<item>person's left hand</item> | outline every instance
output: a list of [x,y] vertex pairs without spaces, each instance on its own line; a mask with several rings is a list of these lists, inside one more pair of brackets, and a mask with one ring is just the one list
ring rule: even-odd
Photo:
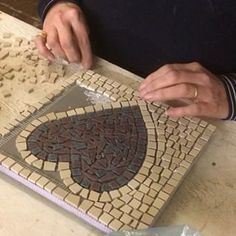
[[141,98],[150,102],[157,101],[164,101],[188,99],[190,103],[181,107],[171,107],[167,110],[166,114],[175,117],[190,116],[202,116],[223,119],[227,117],[229,112],[229,108],[226,94],[224,86],[221,80],[216,76],[207,70],[198,63],[194,62],[195,63],[183,64],[170,64],[162,67],[147,77],[141,84],[139,88],[140,96]]

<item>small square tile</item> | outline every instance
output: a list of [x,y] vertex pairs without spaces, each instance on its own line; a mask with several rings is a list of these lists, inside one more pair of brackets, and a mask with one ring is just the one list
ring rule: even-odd
[[117,231],[123,226],[123,223],[116,219],[114,219],[109,225],[109,226],[112,230]]
[[49,162],[45,161],[43,167],[44,170],[47,171],[55,171],[56,169],[56,163]]
[[65,199],[65,198],[68,194],[69,193],[65,190],[59,187],[58,187],[56,188],[52,191],[52,193],[53,195],[62,200]]
[[68,188],[75,194],[78,194],[82,189],[82,188],[79,184],[75,183],[73,184]]
[[101,216],[102,212],[102,209],[100,209],[94,206],[93,206],[88,210],[87,214],[97,220],[99,220],[97,219]]
[[52,183],[54,182],[50,182],[48,183],[44,186],[44,188],[45,190],[51,193],[56,187],[56,184]]
[[66,202],[71,205],[75,207],[76,208],[77,208],[81,199],[79,196],[75,195],[70,193],[70,194],[67,195],[65,199],[65,203]]
[[83,200],[81,204],[80,204],[78,208],[80,208],[78,209],[84,213],[88,213],[87,212],[91,207],[91,205],[92,207],[94,203],[91,201],[87,200]]
[[24,167],[17,163],[15,164],[10,168],[14,173],[19,174],[20,171],[24,169]]
[[6,168],[8,168],[8,169],[15,164],[15,161],[9,157],[8,157],[2,161],[1,164],[3,166]]
[[39,187],[44,188],[44,186],[49,182],[49,178],[48,180],[47,178],[42,176],[43,177],[39,178],[36,182],[36,185],[41,186]]
[[21,170],[19,174],[20,176],[25,178],[26,179],[27,179],[31,172],[29,169],[23,168],[25,169]]
[[35,182],[41,177],[40,174],[39,174],[35,172],[31,173],[28,177],[28,180],[33,183],[37,183]]
[[99,219],[101,223],[103,223],[105,225],[109,225],[109,224],[114,218],[109,214],[105,212],[100,216],[100,218]]

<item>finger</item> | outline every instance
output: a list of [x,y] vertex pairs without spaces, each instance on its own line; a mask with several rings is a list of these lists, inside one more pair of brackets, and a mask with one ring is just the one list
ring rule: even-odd
[[211,112],[209,106],[208,107],[207,103],[201,102],[197,103],[193,103],[189,105],[183,107],[179,107],[175,108],[173,107],[169,108],[166,112],[167,115],[175,117],[192,116],[206,116],[210,117],[215,114],[211,114]]
[[82,23],[82,24],[77,21],[73,21],[72,24],[72,28],[76,37],[79,47],[81,55],[81,63],[85,69],[89,69],[92,65],[92,52],[90,42],[85,24]]
[[56,28],[52,28],[54,29],[50,29],[50,33],[48,33],[47,39],[47,43],[48,47],[52,50],[53,54],[61,58],[62,58],[66,59],[66,55],[60,44],[57,30]]
[[171,71],[169,72],[168,72],[162,76],[154,80],[147,84],[146,85],[144,88],[139,91],[141,97],[145,97],[145,95],[152,92],[153,91],[167,87],[169,87],[180,84],[185,84],[183,83],[191,84],[189,83],[195,84],[198,86],[203,84],[202,77],[202,73],[193,72],[185,71]]
[[55,58],[53,54],[51,52],[46,46],[46,39],[42,38],[41,36],[37,36],[35,39],[35,44],[38,49],[40,55],[41,55],[49,60],[54,60]]
[[197,90],[203,92],[203,89],[199,89],[195,86],[197,85],[189,84],[179,84],[177,85],[163,88],[158,90],[154,90],[144,96],[143,99],[150,101],[166,101],[170,100],[187,99],[192,99],[196,97],[197,96],[199,100],[199,92],[196,93]]
[[194,72],[198,71],[201,67],[202,68],[200,64],[196,62],[192,62],[194,63],[180,64],[168,64],[163,66],[154,72],[152,73],[141,83],[140,88],[141,89],[142,89],[148,84],[154,80],[160,77],[169,72],[174,71],[181,71],[179,70]]
[[71,62],[76,63],[80,63],[81,59],[78,43],[77,44],[76,39],[73,34],[73,31],[69,22],[65,21],[63,21],[62,24],[59,24],[58,29],[58,33],[60,44],[62,48],[66,55],[67,59]]

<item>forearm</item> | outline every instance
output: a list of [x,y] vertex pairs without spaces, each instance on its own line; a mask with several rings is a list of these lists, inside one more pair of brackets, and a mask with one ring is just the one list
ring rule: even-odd
[[236,120],[236,73],[232,73],[228,74],[224,74],[220,76],[221,81],[224,83],[225,89],[227,96],[229,107],[229,114],[226,120]]
[[[39,2],[38,9],[38,13],[42,21],[43,22],[46,15],[48,11],[52,6],[58,2],[62,2],[62,0],[41,0]],[[71,2],[77,4],[79,3],[79,0],[63,0],[65,2]]]

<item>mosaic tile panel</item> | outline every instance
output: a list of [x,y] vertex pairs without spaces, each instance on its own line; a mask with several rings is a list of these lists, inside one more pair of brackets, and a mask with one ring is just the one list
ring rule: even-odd
[[[84,73],[79,73],[72,76],[71,81],[77,80],[77,85],[84,87],[99,94],[109,97],[113,102],[90,106],[57,113],[50,113],[36,119],[29,124],[24,129],[18,136],[16,140],[16,146],[21,156],[21,160],[35,168],[27,168],[10,157],[0,155],[0,165],[19,175],[57,198],[62,200],[82,213],[112,230],[141,229],[151,226],[165,206],[191,167],[199,153],[207,142],[214,131],[215,127],[200,119],[187,117],[177,119],[166,116],[164,111],[169,107],[165,104],[153,103],[147,103],[139,99],[137,91],[130,87],[119,83],[91,71]],[[50,173],[58,173],[61,180],[62,185],[58,185],[54,179],[45,177],[44,172]]]

